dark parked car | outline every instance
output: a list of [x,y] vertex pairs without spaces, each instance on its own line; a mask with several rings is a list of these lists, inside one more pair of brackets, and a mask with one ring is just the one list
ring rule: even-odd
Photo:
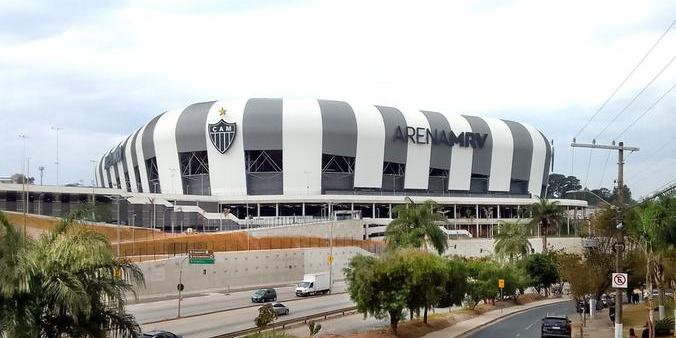
[[271,288],[267,288],[263,289],[259,289],[254,292],[251,298],[252,302],[261,302],[276,301],[277,297],[275,289]]
[[173,333],[165,331],[157,330],[152,331],[146,332],[141,335],[141,338],[183,338],[182,336],[173,334]]
[[541,333],[541,337],[571,338],[571,322],[567,316],[562,316],[548,315],[542,320]]

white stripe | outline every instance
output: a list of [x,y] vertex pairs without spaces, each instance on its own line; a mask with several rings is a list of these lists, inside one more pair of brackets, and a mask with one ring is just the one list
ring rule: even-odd
[[[469,147],[462,147],[456,144],[452,147],[451,154],[451,158],[449,172],[449,179],[448,190],[454,190],[466,191],[470,190],[471,176],[473,156],[473,148]],[[455,113],[450,113],[442,112],[449,124],[451,130],[456,136],[462,133],[471,133],[472,131],[470,124],[462,115]]]
[[153,139],[157,164],[161,192],[164,194],[182,194],[182,183],[178,153],[176,141],[176,126],[181,110],[173,110],[165,113],[157,120],[154,131]]
[[320,109],[317,100],[301,99],[284,99],[283,104],[282,124],[283,152],[283,194],[306,194],[317,195],[321,194],[322,144],[322,121]]
[[357,128],[357,145],[355,162],[354,187],[382,188],[382,180],[385,140],[386,136],[384,122],[378,109],[374,105],[368,104],[358,103],[351,105],[355,115]]
[[133,140],[134,132],[130,137],[127,143],[125,150],[125,157],[127,165],[129,176],[131,191],[133,192],[137,192],[139,191],[137,186],[136,179],[133,162],[132,151],[133,144]]
[[545,164],[547,147],[545,139],[542,136],[534,127],[524,124],[530,135],[533,143],[533,149],[528,188],[529,192],[539,195],[542,189]]
[[120,184],[119,188],[125,190],[126,192],[126,182],[124,176],[124,167],[123,162],[120,158],[120,160],[117,164],[119,180]]
[[501,120],[494,118],[483,118],[488,125],[490,130],[492,140],[491,163],[488,186],[488,191],[501,191],[506,192],[510,191],[511,175],[513,156],[513,137],[509,126]]
[[145,130],[148,124],[145,124],[141,129],[137,137],[136,144],[136,150],[137,162],[139,169],[139,173],[141,177],[141,185],[144,193],[149,193],[150,191],[147,171],[145,163],[145,159],[143,151],[143,138]]
[[[206,140],[209,166],[209,176],[211,191],[211,195],[228,196],[247,196],[245,157],[244,154],[242,128],[243,112],[246,101],[218,101],[212,105],[207,115],[206,123],[204,127],[204,132]],[[222,119],[228,123],[236,123],[236,133],[235,138],[227,151],[222,155],[214,145],[209,135],[208,124],[215,124]],[[226,110],[225,116],[221,117],[219,111],[222,108]],[[219,138],[215,139],[218,142],[224,138]]]
[[[407,147],[404,189],[427,189],[429,181],[429,168],[431,152],[431,140],[428,140],[428,143],[414,143],[409,140]],[[401,111],[406,121],[407,127],[422,128],[422,140],[427,139],[426,131],[430,128],[428,120],[421,111],[413,109],[403,109]],[[413,139],[419,139],[414,134]]]
[[107,176],[108,171],[106,167],[105,160],[105,159],[110,153],[110,149],[103,157],[103,168],[102,166],[103,171],[102,173],[103,177],[102,178],[103,186],[107,188],[109,187],[108,174]]

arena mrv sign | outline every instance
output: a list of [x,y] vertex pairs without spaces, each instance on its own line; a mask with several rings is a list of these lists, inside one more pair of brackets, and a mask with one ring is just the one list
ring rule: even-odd
[[483,148],[489,134],[462,132],[457,135],[452,130],[444,130],[424,128],[418,127],[416,128],[408,126],[404,129],[400,126],[398,126],[394,134],[394,141],[409,142],[420,144],[445,144],[452,148],[456,144],[462,147]]

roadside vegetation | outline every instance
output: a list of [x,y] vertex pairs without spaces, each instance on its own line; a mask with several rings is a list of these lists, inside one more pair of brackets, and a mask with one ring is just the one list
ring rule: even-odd
[[[670,307],[676,300],[673,292],[676,288],[676,194],[663,194],[626,207],[622,216],[618,207],[608,205],[595,214],[587,229],[581,235],[588,245],[580,255],[555,251],[553,256],[561,274],[562,280],[570,283],[570,292],[578,300],[590,295],[598,300],[605,293],[611,291],[610,286],[611,275],[615,270],[615,245],[618,234],[618,223],[623,222],[624,227],[625,247],[621,270],[628,273],[628,288],[630,295],[634,289],[648,296],[644,304],[640,305],[642,311],[632,307],[630,311],[625,311],[623,318],[630,325],[624,325],[626,331],[632,325],[638,323],[641,328],[646,321],[652,322],[654,327],[664,331],[663,327],[670,326],[674,330],[673,318],[676,314]],[[663,307],[664,318],[660,318],[654,311]],[[671,296],[667,296],[667,290],[671,291]]]
[[[497,279],[504,279],[503,298],[518,302],[527,288],[532,287],[545,294],[552,284],[559,282],[559,272],[553,256],[548,253],[533,253],[528,238],[527,224],[515,223],[503,223],[504,234],[496,237],[496,257],[468,258],[442,256],[448,246],[447,238],[438,226],[446,221],[433,201],[418,204],[407,198],[407,203],[395,210],[397,217],[386,229],[387,252],[379,256],[355,256],[344,270],[350,296],[356,305],[358,312],[380,319],[389,319],[391,332],[397,336],[399,329],[399,323],[406,319],[421,318],[422,325],[430,325],[430,309],[442,307],[462,306],[475,313],[481,303],[491,306],[501,297]],[[545,201],[548,211],[543,211],[540,221],[552,225],[560,214],[559,206]]]
[[63,220],[50,231],[45,233],[38,239],[25,238],[0,212],[0,301],[0,337],[138,337],[140,329],[133,316],[124,311],[125,293],[134,293],[133,286],[144,284],[143,274],[137,266],[127,260],[116,258],[105,236],[82,225],[76,215]]

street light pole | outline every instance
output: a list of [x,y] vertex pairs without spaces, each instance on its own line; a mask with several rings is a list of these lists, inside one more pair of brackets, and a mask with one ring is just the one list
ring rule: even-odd
[[22,205],[23,211],[23,223],[24,237],[27,237],[27,227],[26,222],[27,214],[26,216],[28,201],[27,203],[26,181],[27,177],[26,176],[26,139],[28,138],[24,133],[18,136],[22,139],[23,145],[22,171],[22,181],[23,207]]
[[56,131],[56,163],[55,161],[56,167],[56,185],[59,185],[59,164],[60,166],[59,157],[59,132],[64,128],[58,127],[56,127],[52,126],[51,129]]

